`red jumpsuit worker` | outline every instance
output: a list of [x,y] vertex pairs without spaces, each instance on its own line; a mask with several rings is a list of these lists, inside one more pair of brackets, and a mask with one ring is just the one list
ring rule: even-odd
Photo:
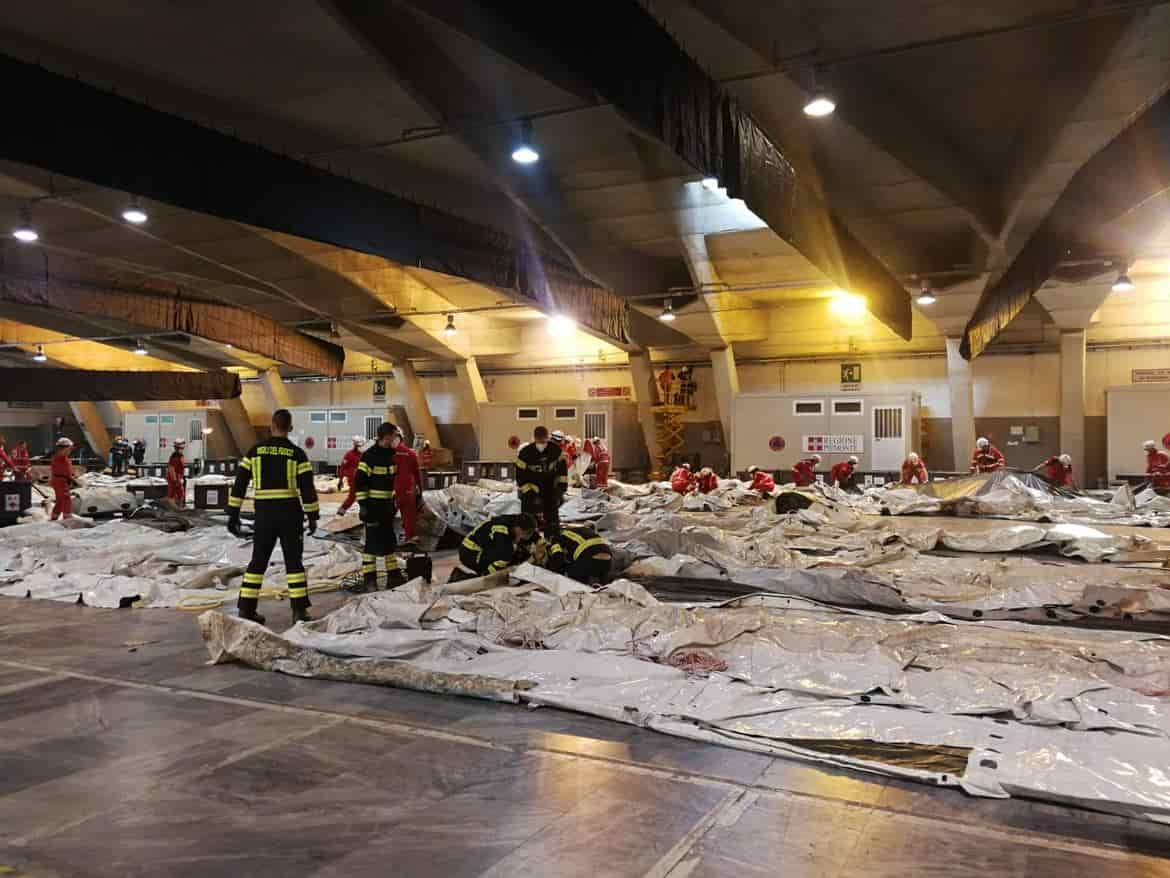
[[703,468],[698,476],[697,485],[698,491],[703,494],[708,494],[714,491],[718,486],[718,476],[709,468]]
[[976,447],[973,454],[971,466],[971,472],[986,473],[1001,470],[1007,465],[1004,455],[985,438],[981,437],[976,442]]
[[174,443],[174,450],[169,459],[166,473],[167,489],[167,498],[173,501],[179,507],[185,506],[186,489],[185,470],[185,463],[183,452],[186,442],[177,438]]
[[696,486],[696,478],[689,463],[684,463],[675,470],[671,476],[671,486],[674,491],[680,494],[687,494],[694,490]]
[[15,446],[11,455],[12,464],[16,481],[26,482],[30,481],[31,459],[29,455],[26,443],[23,441],[18,441]]
[[1071,457],[1067,454],[1053,455],[1044,462],[1046,479],[1054,485],[1061,487],[1074,487]]
[[15,466],[7,451],[4,437],[0,437],[0,478],[2,478],[6,469],[11,469],[15,472]]
[[592,441],[592,454],[595,467],[595,479],[594,484],[596,488],[607,488],[611,464],[611,455],[604,443],[599,437],[594,437]]
[[433,452],[429,440],[424,440],[419,455],[419,462],[421,470],[426,472],[432,469],[433,465]]
[[751,482],[749,490],[760,493],[765,497],[770,496],[775,489],[775,481],[772,475],[762,470],[757,466],[752,466],[748,468],[748,473],[751,478]]
[[901,466],[901,485],[922,484],[926,484],[930,478],[925,463],[916,452],[911,452]]
[[1146,472],[1154,489],[1170,489],[1170,457],[1165,452],[1159,451],[1153,440],[1147,440],[1143,446],[1147,456],[1147,467]]
[[415,451],[400,442],[395,449],[395,461],[396,469],[394,485],[395,497],[399,509],[402,515],[404,536],[407,542],[414,540],[421,498],[422,480],[418,457]]
[[62,516],[67,519],[72,517],[72,501],[70,489],[75,483],[73,476],[72,463],[69,457],[73,442],[66,437],[62,437],[57,440],[54,454],[51,461],[51,477],[50,484],[54,491],[55,501],[50,520],[56,520]]
[[358,466],[361,460],[362,454],[361,446],[365,441],[362,437],[355,435],[352,439],[352,447],[343,457],[338,469],[338,491],[344,490],[344,484],[348,481],[352,495]]
[[815,453],[811,457],[799,460],[793,466],[791,471],[793,480],[797,487],[809,486],[815,483],[815,466],[821,463],[821,456]]
[[853,483],[854,470],[858,462],[858,458],[854,456],[844,461],[841,461],[833,465],[830,472],[830,483],[840,488],[845,489],[852,487]]

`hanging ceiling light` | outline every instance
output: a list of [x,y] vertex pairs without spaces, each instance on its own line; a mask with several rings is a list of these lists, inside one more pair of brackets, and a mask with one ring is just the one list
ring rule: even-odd
[[33,226],[31,220],[31,210],[27,207],[21,208],[21,219],[17,226],[13,229],[12,234],[14,238],[24,243],[31,243],[36,242],[39,238],[39,234]]
[[521,127],[521,138],[516,144],[511,154],[513,160],[518,163],[526,165],[535,163],[540,159],[540,155],[533,144],[532,137],[532,128],[530,120],[525,120]]
[[447,314],[447,323],[443,331],[445,335],[452,336],[456,334],[457,330],[454,321],[454,314]]
[[134,351],[135,355],[144,356],[148,353],[144,343],[140,338],[136,342],[136,347]]
[[572,319],[562,314],[554,314],[549,316],[547,327],[549,334],[555,337],[565,337],[571,335],[576,329],[576,324]]
[[815,67],[810,71],[811,85],[811,96],[803,108],[803,112],[808,116],[817,118],[828,116],[834,112],[836,105],[830,94],[822,87],[818,86]]
[[719,182],[717,178],[713,177],[706,177],[701,180],[701,186],[708,191],[716,191],[719,187]]
[[123,219],[133,224],[139,225],[145,223],[149,217],[142,207],[140,201],[137,196],[133,196],[122,212]]
[[38,344],[32,357],[33,361],[41,363],[47,361],[47,357],[44,351],[44,347],[42,344]]
[[671,299],[668,298],[664,300],[663,310],[659,316],[659,319],[664,322],[673,322],[676,318],[673,308],[673,304]]
[[1124,269],[1119,274],[1111,288],[1114,293],[1126,293],[1131,292],[1135,289],[1135,285]]
[[926,306],[934,304],[937,300],[931,289],[929,282],[923,279],[921,286],[920,292],[916,300],[917,304],[921,306]]

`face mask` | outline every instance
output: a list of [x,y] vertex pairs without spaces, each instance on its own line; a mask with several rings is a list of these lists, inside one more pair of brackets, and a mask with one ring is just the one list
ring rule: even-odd
[[547,442],[536,442],[535,445],[538,451],[543,452],[547,447]]

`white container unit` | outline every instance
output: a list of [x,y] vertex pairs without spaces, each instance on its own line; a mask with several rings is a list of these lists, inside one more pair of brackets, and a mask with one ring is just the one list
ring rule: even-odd
[[1142,446],[1144,441],[1152,439],[1157,443],[1159,450],[1170,452],[1163,443],[1163,437],[1170,433],[1170,384],[1148,384],[1106,388],[1106,435],[1107,473],[1110,481],[1121,475],[1143,474],[1146,470],[1146,456]]
[[795,393],[741,393],[734,399],[732,417],[732,472],[740,472],[755,464],[766,470],[787,470],[799,459],[818,452],[823,459],[820,468],[827,471],[832,464],[856,454],[859,459],[858,469],[865,471],[897,471],[910,451],[915,450],[919,435],[921,402],[919,394]]
[[212,420],[220,422],[219,412],[204,408],[125,411],[123,417],[123,434],[131,444],[141,437],[146,443],[145,463],[155,464],[167,462],[174,448],[174,439],[179,438],[187,440],[184,456],[187,460],[206,459],[204,430]]
[[480,404],[478,413],[480,461],[510,461],[516,457],[515,443],[531,442],[534,428],[539,425],[584,439],[600,436],[610,449],[613,469],[633,469],[647,467],[648,459],[644,437],[638,420],[636,402],[624,399],[599,399],[542,401],[538,402],[493,402]]
[[352,437],[358,435],[370,440],[375,439],[377,427],[387,419],[386,407],[363,406],[308,407],[289,408],[293,418],[293,429],[289,439],[304,448],[310,461],[337,466],[344,455],[352,446]]

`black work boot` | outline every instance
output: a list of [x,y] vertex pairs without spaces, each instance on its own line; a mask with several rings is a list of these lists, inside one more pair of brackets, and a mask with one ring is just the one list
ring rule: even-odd
[[362,588],[362,593],[370,593],[378,590],[378,580],[377,571],[368,572],[363,575]]
[[386,588],[389,590],[404,584],[407,580],[400,567],[396,564],[392,564],[388,566],[387,575],[387,581]]
[[292,623],[313,621],[313,617],[309,612],[309,606],[307,598],[293,598],[290,602],[292,613]]
[[264,625],[266,621],[264,616],[257,612],[258,599],[254,598],[238,598],[238,617]]

